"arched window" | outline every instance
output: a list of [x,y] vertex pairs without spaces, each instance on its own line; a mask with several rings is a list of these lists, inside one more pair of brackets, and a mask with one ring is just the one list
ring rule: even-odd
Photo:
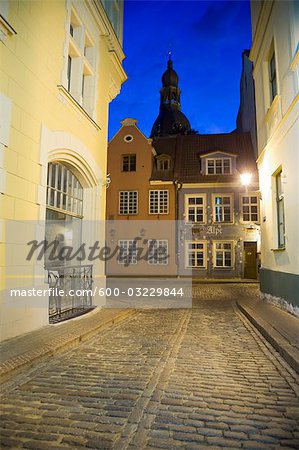
[[82,218],[83,214],[83,189],[79,181],[73,173],[67,167],[60,163],[48,163],[47,192],[47,208],[65,213],[71,215]]

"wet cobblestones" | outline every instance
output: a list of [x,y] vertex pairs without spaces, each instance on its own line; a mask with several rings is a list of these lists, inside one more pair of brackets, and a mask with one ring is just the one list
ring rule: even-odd
[[31,373],[18,376],[16,384],[7,384],[1,400],[1,443],[3,448],[54,449],[72,448],[79,449],[158,449],[162,448],[199,449],[207,448],[290,449],[299,448],[299,403],[289,379],[290,375],[257,338],[232,307],[232,299],[242,295],[256,295],[256,286],[217,286],[198,287],[197,298],[191,310],[143,310],[119,325],[99,334],[66,353],[54,357],[51,362],[39,364]]

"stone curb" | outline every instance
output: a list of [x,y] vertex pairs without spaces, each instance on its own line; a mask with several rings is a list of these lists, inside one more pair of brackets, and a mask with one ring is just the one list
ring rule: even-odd
[[[7,381],[12,377],[24,369],[32,366],[39,362],[47,360],[55,355],[68,349],[88,339],[99,332],[105,330],[110,326],[121,322],[130,316],[134,315],[137,311],[133,309],[118,310],[113,312],[106,309],[101,309],[94,313],[89,317],[85,315],[73,319],[69,322],[65,322],[52,326],[50,325],[45,328],[25,335],[23,339],[28,339],[28,346],[29,350],[23,352],[18,355],[2,359],[0,363],[0,382],[2,383]],[[34,346],[34,341],[30,343],[30,334],[40,333],[42,342],[40,346]],[[13,342],[13,337],[10,342],[12,346],[17,344]],[[14,338],[19,339],[20,337]],[[42,336],[44,334],[47,336]]]
[[210,279],[212,278],[207,279],[201,278],[203,279],[196,279],[196,278],[192,280],[192,284],[193,286],[199,284],[259,284],[259,280],[243,279]]
[[246,305],[242,305],[238,300],[237,305],[240,310],[258,330],[278,352],[295,371],[299,374],[299,352],[297,348],[291,343],[286,339],[267,322],[260,317],[258,315],[255,311]]

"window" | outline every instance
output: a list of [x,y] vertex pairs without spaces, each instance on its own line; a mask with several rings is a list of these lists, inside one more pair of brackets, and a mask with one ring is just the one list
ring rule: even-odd
[[123,155],[122,158],[122,170],[123,172],[127,172],[136,171],[136,154],[131,154],[127,155]]
[[138,192],[136,191],[120,191],[119,196],[119,214],[124,215],[137,214],[138,212]]
[[205,215],[205,196],[201,195],[193,194],[195,195],[186,195],[185,198],[185,217],[187,222],[196,223],[205,223],[206,220]]
[[150,190],[149,193],[149,213],[152,214],[168,214],[168,190]]
[[282,182],[281,178],[282,172],[281,170],[276,176],[276,196],[277,214],[277,218],[278,240],[278,248],[284,248],[285,246],[285,228],[284,207],[284,196],[282,188]]
[[270,93],[270,104],[272,103],[277,93],[277,86],[276,67],[275,58],[275,54],[274,51],[269,61],[269,73]]
[[80,183],[73,173],[65,166],[59,163],[51,163],[48,165],[47,188],[47,207],[48,207],[70,213],[77,216],[82,217],[83,211],[83,189]]
[[148,264],[155,265],[167,265],[168,263],[168,240],[149,240],[148,243]]
[[131,264],[137,264],[137,252],[138,250],[137,245],[137,241],[135,240],[119,240],[118,243],[119,250],[118,257],[118,264],[130,265]]
[[93,41],[88,31],[76,11],[72,8],[69,26],[68,45],[66,76],[66,83],[63,84],[67,90],[71,95],[85,110],[90,115],[92,115],[95,108],[95,72],[94,68],[96,67],[95,63],[96,49]]
[[209,175],[222,174],[231,174],[231,158],[215,158],[211,159],[207,159],[207,169],[206,173]]
[[186,241],[186,267],[193,268],[205,268],[206,266],[206,245],[204,241]]
[[133,136],[131,135],[127,135],[124,137],[124,141],[127,143],[134,141],[133,140]]
[[233,196],[232,194],[224,195],[213,194],[212,199],[213,197],[213,218],[214,222],[232,223],[233,221]]
[[170,168],[170,160],[168,159],[161,159],[157,161],[157,166],[158,170],[165,171],[169,170]]
[[258,222],[259,220],[258,205],[258,196],[256,195],[242,195],[241,198],[241,215],[242,213],[241,220],[244,222]]
[[213,243],[214,247],[214,267],[233,267],[233,242],[229,241],[223,241],[219,242],[215,242]]
[[68,59],[67,76],[67,88],[70,93],[71,85],[71,81],[72,65],[72,59],[70,55],[68,55]]
[[110,21],[118,38],[119,39],[120,39],[121,23],[121,9],[119,0],[102,0],[102,3]]

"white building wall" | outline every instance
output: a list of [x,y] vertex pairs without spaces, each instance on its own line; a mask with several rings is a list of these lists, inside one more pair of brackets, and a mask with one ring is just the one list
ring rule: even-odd
[[[298,79],[298,65],[299,11],[298,2],[292,1],[285,2],[279,1],[259,2],[251,1],[253,33],[254,37],[250,57],[254,64],[254,69],[258,149],[258,163],[262,201],[262,217],[261,222],[262,244],[262,256],[261,293],[274,301],[295,311],[299,304],[299,199],[299,185],[298,181],[299,165]],[[285,249],[278,249],[278,236],[275,174],[282,169],[282,181],[284,198],[285,218]],[[269,60],[274,50],[275,56],[277,79],[277,94],[271,104],[270,97],[269,68]]]

